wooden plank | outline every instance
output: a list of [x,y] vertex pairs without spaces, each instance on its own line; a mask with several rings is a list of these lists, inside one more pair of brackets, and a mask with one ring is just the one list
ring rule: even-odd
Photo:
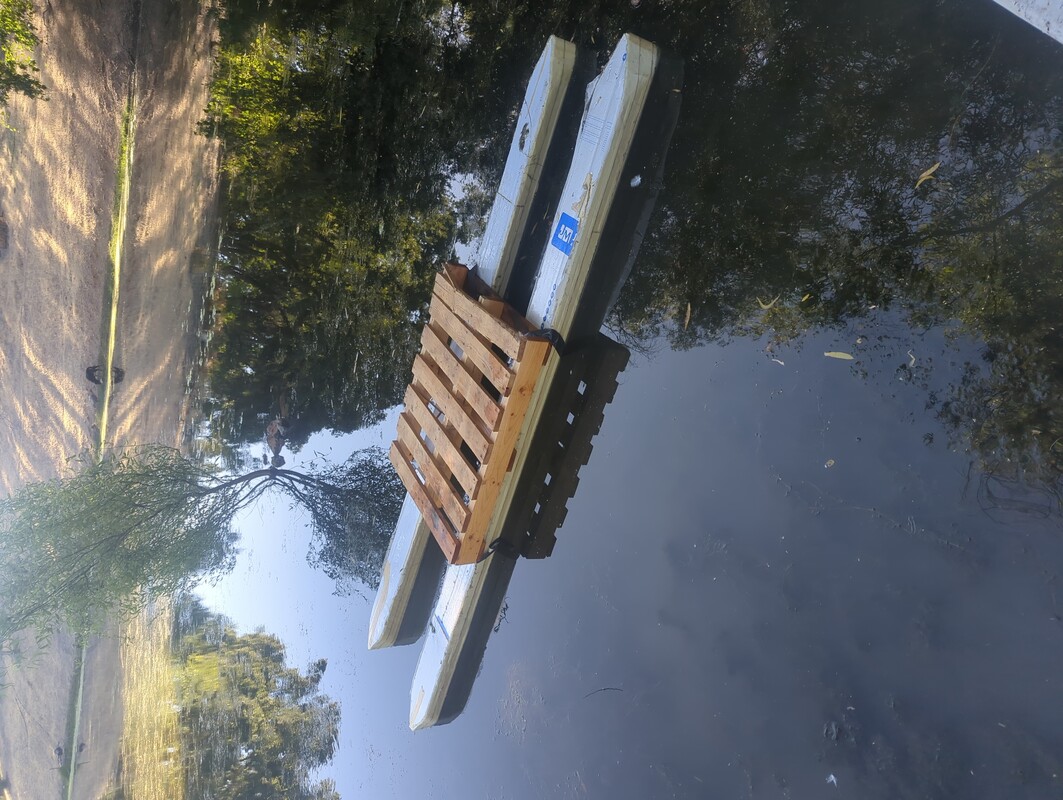
[[432,323],[424,327],[421,340],[422,350],[451,380],[453,386],[462,397],[477,414],[489,430],[497,430],[501,417],[501,408],[480,384],[477,376],[474,377],[445,341],[445,334]]
[[521,334],[532,332],[538,329],[514,308],[501,299],[495,296],[481,296],[478,301],[481,306],[493,316],[497,317],[506,325]]
[[447,432],[412,388],[408,387],[405,400],[406,410],[402,415],[408,417],[407,423],[415,430],[419,428],[423,430],[436,448],[436,454],[441,457],[456,478],[469,494],[471,498],[475,498],[480,479],[476,470],[460,450],[461,439],[456,432]]
[[430,306],[430,315],[433,324],[437,325],[458,344],[467,359],[488,378],[503,396],[509,394],[513,379],[513,374],[509,367],[490,348],[489,344],[473,331],[440,300],[437,294]]
[[436,277],[446,280],[460,290],[465,289],[470,271],[467,266],[459,263],[450,261],[443,264],[443,272]]
[[545,341],[525,340],[525,358],[520,362],[513,390],[506,403],[504,416],[492,450],[492,457],[485,466],[475,506],[452,563],[460,564],[476,562],[482,554],[486,544],[484,540],[506,475],[510,468],[511,457],[525,421],[526,414],[540,374],[547,359],[552,351],[551,345]]
[[420,384],[423,388],[417,392],[425,404],[430,399],[445,415],[447,424],[453,427],[465,442],[478,460],[483,463],[486,459],[491,447],[491,440],[487,432],[483,430],[473,414],[464,407],[453,394],[451,387],[444,379],[433,364],[427,360],[422,353],[415,358],[413,369],[414,385]]
[[450,474],[446,466],[429,451],[414,429],[410,427],[404,418],[400,417],[398,424],[398,438],[404,449],[410,453],[424,479],[426,488],[435,501],[437,506],[441,507],[456,529],[460,531],[465,528],[470,512],[457,490],[450,482]]
[[437,278],[433,296],[447,306],[465,325],[496,345],[512,358],[517,354],[521,338],[520,333],[501,319],[505,304],[498,305],[489,298],[480,298],[488,302],[481,304],[453,286],[443,278]]
[[389,457],[399,476],[448,561],[452,560],[456,555],[458,540],[430,499],[417,478],[398,442],[393,442],[389,453]]

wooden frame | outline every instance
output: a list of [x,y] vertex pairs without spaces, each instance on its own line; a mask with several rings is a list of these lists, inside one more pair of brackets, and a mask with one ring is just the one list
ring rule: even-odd
[[515,447],[535,386],[552,349],[549,342],[527,336],[537,329],[462,265],[448,263],[437,277],[430,307],[430,320],[423,330],[421,351],[416,358],[390,459],[450,564],[477,562],[488,544],[484,541],[506,473],[511,469]]

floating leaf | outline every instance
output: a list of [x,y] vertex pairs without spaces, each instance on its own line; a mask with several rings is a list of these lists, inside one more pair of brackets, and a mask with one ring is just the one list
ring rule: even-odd
[[685,331],[688,327],[691,319],[692,312],[692,308],[691,303],[688,302],[683,327]]
[[823,353],[827,357],[843,360],[854,360],[854,356],[848,353],[839,351],[829,351]]
[[805,293],[801,299],[802,303],[807,301],[807,300],[811,298],[811,293]]
[[918,189],[920,185],[927,180],[931,179],[936,170],[940,167],[941,163],[940,160],[920,175],[914,187]]
[[772,308],[776,303],[780,299],[781,295],[777,295],[777,296],[767,303],[763,302],[759,296],[756,299],[761,309],[766,310]]

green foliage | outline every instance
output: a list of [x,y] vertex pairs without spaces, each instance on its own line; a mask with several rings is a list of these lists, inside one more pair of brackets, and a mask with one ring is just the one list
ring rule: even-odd
[[312,663],[304,674],[286,664],[285,647],[276,636],[260,631],[239,636],[226,618],[208,612],[196,600],[184,601],[184,618],[195,617],[195,628],[177,631],[174,650],[178,665],[177,703],[179,707],[181,747],[187,796],[211,800],[240,800],[265,797],[288,798],[292,800],[339,800],[332,780],[314,781],[314,773],[334,758],[340,719],[340,706],[319,690],[326,665],[324,658]]
[[150,447],[122,452],[95,463],[90,455],[77,459],[69,477],[30,485],[0,502],[0,561],[5,564],[5,578],[0,587],[0,641],[7,642],[17,631],[33,627],[43,639],[60,622],[79,632],[98,629],[108,611],[117,607],[128,613],[140,608],[151,594],[173,592],[186,587],[195,575],[211,574],[229,566],[235,537],[229,526],[239,498],[231,491],[205,491],[212,479],[208,472],[168,448]]
[[12,92],[20,93],[32,98],[45,97],[45,86],[34,76],[39,71],[32,52],[40,43],[32,22],[32,5],[30,0],[0,0],[0,107],[6,104]]
[[276,490],[309,509],[314,540],[331,555],[319,559],[335,577],[367,577],[374,574],[386,550],[398,488],[380,453],[354,456],[348,463],[317,474],[281,469],[262,469],[236,476],[223,476],[170,448],[154,445],[128,449],[95,463],[90,456],[78,459],[69,477],[27,486],[0,503],[0,561],[5,564],[5,579],[0,585],[0,643],[9,644],[17,632],[33,627],[43,642],[60,623],[80,632],[98,629],[108,612],[116,608],[128,615],[139,611],[154,594],[173,594],[232,567],[236,536],[231,527],[234,515],[268,491]]

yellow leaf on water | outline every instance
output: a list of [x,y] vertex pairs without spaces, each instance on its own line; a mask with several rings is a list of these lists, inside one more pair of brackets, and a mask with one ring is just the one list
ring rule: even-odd
[[777,302],[780,299],[781,295],[777,295],[777,296],[770,301],[771,302],[766,303],[758,296],[756,299],[761,309],[766,310],[771,309]]
[[931,179],[934,173],[940,166],[941,162],[939,161],[920,175],[914,187],[917,188],[924,182],[929,179]]
[[845,352],[835,351],[824,352],[824,354],[827,357],[844,360],[854,360],[854,356],[850,354]]
[[811,298],[811,293],[805,293],[801,299],[802,303],[806,301],[810,298]]
[[692,311],[692,306],[688,301],[688,303],[683,327],[685,331],[688,327],[691,319]]

